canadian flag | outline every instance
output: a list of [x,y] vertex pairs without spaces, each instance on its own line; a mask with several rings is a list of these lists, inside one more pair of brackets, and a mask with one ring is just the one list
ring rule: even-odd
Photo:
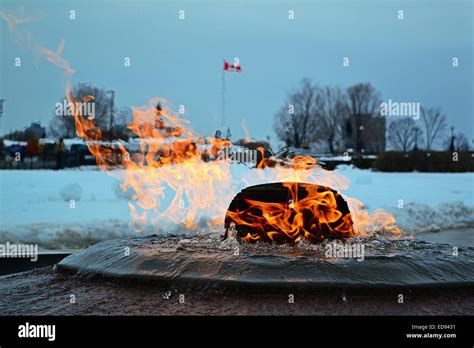
[[224,60],[224,71],[230,71],[241,72],[241,66],[239,65],[231,64]]

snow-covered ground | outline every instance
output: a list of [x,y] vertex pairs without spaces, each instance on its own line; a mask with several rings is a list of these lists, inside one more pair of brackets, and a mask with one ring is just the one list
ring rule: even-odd
[[424,232],[467,227],[474,227],[474,173],[385,173],[356,169],[346,166],[340,166],[337,171],[350,179],[349,189],[343,193],[361,200],[369,211],[379,208],[386,210],[396,217],[397,224],[410,233]]
[[[0,172],[0,241],[37,243],[48,248],[74,248],[84,246],[101,240],[123,236],[128,234],[128,223],[130,215],[127,200],[120,196],[121,192],[117,180],[104,173],[94,169],[84,170],[64,170],[60,171],[44,170],[5,170]],[[71,205],[71,199],[75,200],[75,205]]]
[[[129,224],[130,214],[128,203],[129,196],[121,191],[118,180],[113,177],[94,168],[83,168],[58,171],[40,170],[8,170],[0,171],[0,241],[38,243],[41,247],[50,249],[59,248],[63,249],[78,248],[103,240],[131,235]],[[345,195],[356,198],[364,203],[369,212],[381,207],[393,214],[402,228],[409,233],[432,231],[454,228],[474,227],[474,173],[383,173],[357,169],[347,166],[342,166],[335,171],[349,179],[349,189],[340,191]],[[252,176],[255,169],[250,169],[242,165],[236,165],[232,167],[233,178]],[[75,207],[71,207],[71,200],[75,202]]]

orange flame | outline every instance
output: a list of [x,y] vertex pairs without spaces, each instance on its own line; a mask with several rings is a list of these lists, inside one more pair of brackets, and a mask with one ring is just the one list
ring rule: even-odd
[[[311,243],[320,242],[326,239],[346,239],[354,236],[353,223],[346,203],[338,193],[326,187],[302,183],[275,183],[250,187],[242,191],[232,202],[226,215],[226,228],[230,228],[231,222],[237,226],[237,237],[250,242],[263,241],[283,242],[294,244],[304,240]],[[249,196],[258,198],[259,200],[248,198]]]
[[[99,167],[121,180],[123,190],[132,189],[134,193],[130,206],[132,225],[135,232],[143,232],[148,221],[156,228],[167,221],[183,225],[189,230],[199,231],[199,218],[207,217],[211,226],[219,225],[228,205],[237,191],[237,185],[233,181],[229,162],[216,160],[218,152],[231,145],[230,141],[208,137],[204,140],[188,127],[188,121],[172,114],[170,110],[157,112],[154,106],[159,101],[166,105],[163,100],[154,98],[145,107],[133,108],[134,120],[128,127],[139,137],[140,153],[132,154],[120,143],[116,143],[120,153],[120,157],[110,144],[101,142],[101,130],[94,126],[93,119],[75,115],[77,134],[85,140]],[[242,183],[283,182],[290,192],[291,204],[262,202],[257,200],[248,200],[249,208],[242,212],[227,212],[234,222],[244,224],[250,231],[242,239],[248,241],[264,240],[295,243],[303,239],[312,242],[318,242],[330,238],[346,239],[355,236],[367,236],[377,233],[384,232],[392,236],[398,236],[402,233],[394,224],[396,219],[381,210],[371,215],[363,209],[363,204],[355,199],[346,197],[351,213],[341,211],[338,201],[340,194],[326,187],[347,189],[347,181],[333,172],[327,171],[319,167],[315,159],[307,156],[299,156],[272,168],[264,168],[263,163],[269,163],[266,157],[255,170],[249,170],[247,177],[242,178]],[[167,191],[174,197],[166,208],[161,206]],[[302,199],[298,197],[298,189],[305,189],[307,196]],[[75,102],[74,97],[69,93],[69,102]],[[303,184],[307,182],[316,183],[322,186]],[[125,171],[116,171],[118,165]]]
[[[134,120],[128,127],[139,137],[140,151],[134,154],[130,153],[122,143],[116,143],[120,156],[116,156],[116,149],[109,145],[100,142],[101,131],[95,127],[91,119],[75,115],[77,134],[85,139],[90,151],[95,157],[100,168],[121,179],[123,190],[132,189],[134,193],[131,204],[132,224],[136,231],[142,231],[148,218],[154,226],[167,219],[177,224],[183,224],[189,229],[197,229],[198,217],[205,217],[202,213],[206,212],[213,225],[217,218],[224,215],[230,192],[227,195],[217,191],[217,186],[230,185],[229,163],[222,161],[208,161],[214,160],[219,150],[231,145],[230,142],[221,139],[209,138],[205,140],[194,133],[187,125],[187,121],[167,111],[154,109],[158,99],[154,98],[147,106],[140,108],[133,108]],[[165,191],[174,191],[173,199],[167,207],[161,207],[161,202],[165,197]],[[125,171],[116,171],[117,166],[123,167]],[[74,102],[72,95],[69,101]]]

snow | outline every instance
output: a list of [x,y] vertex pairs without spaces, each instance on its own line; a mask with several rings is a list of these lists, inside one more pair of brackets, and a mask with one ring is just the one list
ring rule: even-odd
[[[95,238],[99,241],[106,238],[125,236],[128,232],[129,209],[126,199],[117,197],[113,188],[116,180],[105,173],[89,169],[87,170],[65,170],[61,171],[41,170],[5,170],[0,172],[0,243],[5,241],[18,242],[34,242],[49,248],[72,248]],[[71,209],[71,199],[75,200]]]
[[337,156],[317,156],[317,161],[323,161],[321,162],[330,161],[342,161],[349,162],[353,159],[352,158],[351,156],[344,156],[341,155]]
[[339,166],[337,171],[350,179],[349,188],[343,192],[345,195],[356,198],[363,202],[369,211],[381,208],[396,216],[397,224],[407,231],[413,233],[465,227],[474,227],[474,173],[384,173],[358,169],[347,166]]
[[[128,203],[132,196],[132,192],[121,192],[119,180],[92,167],[58,171],[46,170],[0,170],[0,244],[7,241],[37,243],[44,248],[78,248],[106,239],[130,236],[132,232],[129,226],[130,214]],[[395,216],[399,225],[406,231],[413,233],[463,227],[474,227],[474,200],[473,196],[474,178],[473,173],[384,173],[358,169],[350,166],[341,166],[335,171],[338,176],[348,177],[348,188],[334,184],[334,188],[340,190],[343,195],[355,198],[363,202],[369,211],[381,208],[387,210]],[[255,170],[240,164],[231,165],[232,180],[239,183],[235,189],[239,190],[249,185],[264,181]],[[147,233],[161,233],[149,229]],[[331,182],[321,182],[326,185]]]
[[386,207],[397,206],[398,200],[402,199],[404,203],[423,203],[432,207],[445,202],[464,201],[467,205],[474,206],[474,173],[421,173],[417,172],[405,173],[385,173],[359,169],[348,166],[338,166],[337,172],[349,178],[349,189],[345,192],[351,196],[357,198],[366,203],[366,206],[372,209],[380,207]]
[[25,141],[17,141],[5,139],[3,141],[5,147],[14,146],[27,146],[27,142]]

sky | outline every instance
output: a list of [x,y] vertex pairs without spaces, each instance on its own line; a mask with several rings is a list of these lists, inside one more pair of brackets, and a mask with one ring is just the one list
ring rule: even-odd
[[[453,0],[439,1],[349,1],[144,1],[74,0],[10,1],[0,0],[0,10],[17,11],[23,6],[25,14],[36,18],[23,26],[40,45],[55,50],[62,38],[66,44],[62,55],[76,70],[73,83],[88,82],[115,92],[117,107],[145,105],[154,96],[165,98],[175,106],[184,105],[192,126],[201,135],[212,135],[221,125],[220,117],[223,59],[231,61],[238,56],[243,73],[226,73],[225,116],[234,138],[244,137],[243,118],[253,139],[270,137],[272,144],[277,144],[273,128],[274,115],[285,102],[287,93],[297,87],[302,78],[309,78],[320,85],[332,85],[346,88],[356,83],[369,82],[381,92],[383,101],[420,102],[422,107],[440,107],[448,117],[448,123],[466,134],[470,139],[474,138],[473,85],[473,2]],[[0,20],[0,98],[5,99],[0,134],[23,128],[35,120],[47,125],[53,116],[54,106],[64,95],[64,72],[24,47],[18,46],[9,34],[6,21]],[[452,67],[452,57],[459,57],[459,67]],[[349,67],[343,67],[342,59],[349,56]],[[179,20],[179,10],[185,10],[185,20]],[[15,57],[21,57],[21,67],[15,67]],[[124,57],[130,57],[130,67],[124,67]],[[288,20],[289,10],[294,10],[294,20]],[[71,9],[75,11],[75,20],[69,19]],[[398,19],[399,10],[403,10],[403,20]]]

